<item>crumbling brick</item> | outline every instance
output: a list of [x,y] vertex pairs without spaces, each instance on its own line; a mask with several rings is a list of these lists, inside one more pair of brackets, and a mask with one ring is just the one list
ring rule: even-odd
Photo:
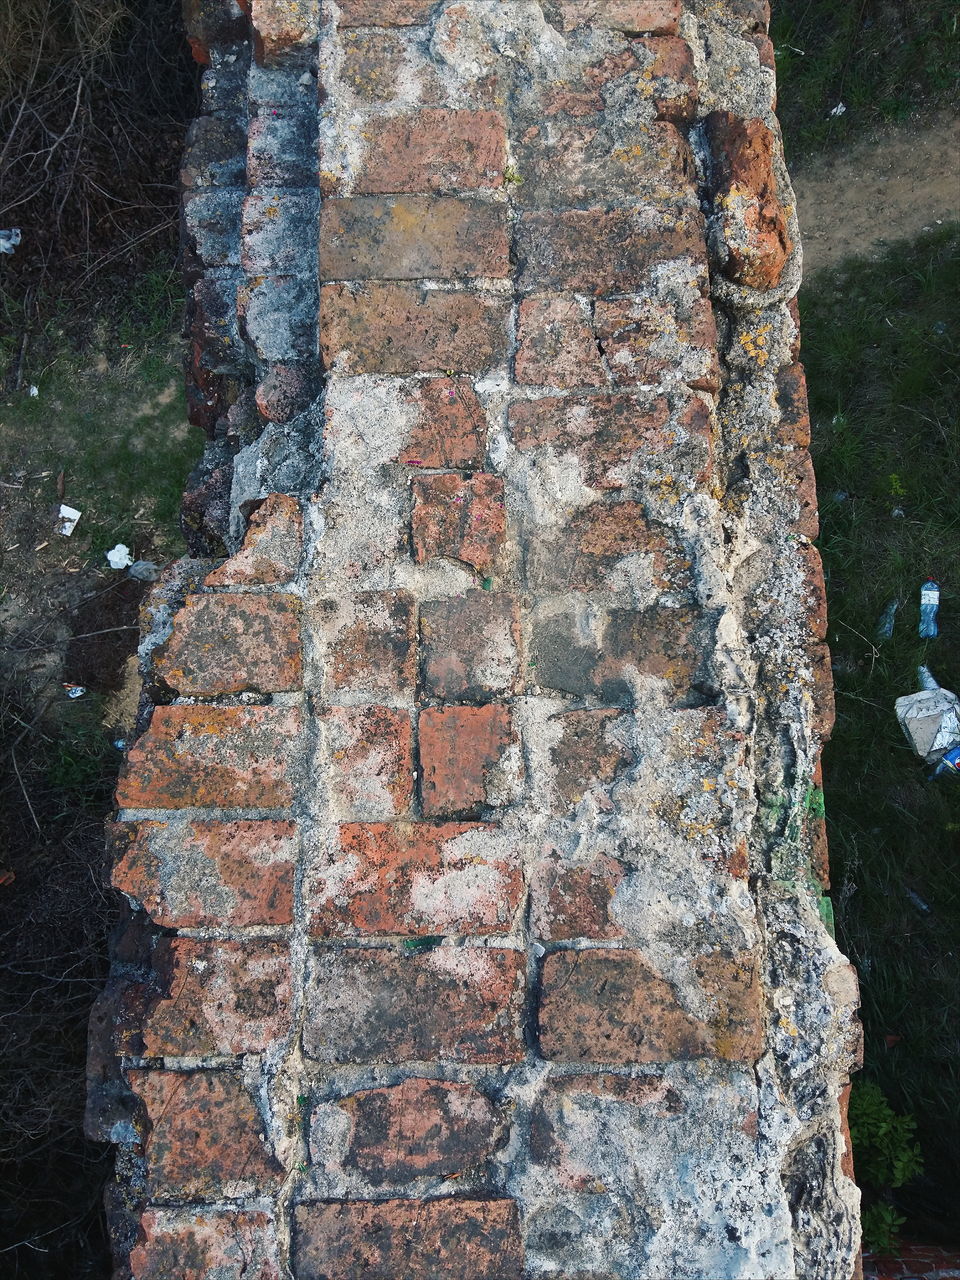
[[412,539],[415,559],[420,563],[439,556],[462,561],[484,575],[490,574],[496,563],[504,541],[506,522],[504,507],[504,483],[500,477],[481,473],[465,479],[453,474],[416,478],[413,483]]
[[472,815],[495,801],[491,785],[492,775],[500,765],[505,752],[515,741],[508,707],[491,704],[479,707],[455,706],[425,710],[420,714],[419,729],[423,812],[430,817]]

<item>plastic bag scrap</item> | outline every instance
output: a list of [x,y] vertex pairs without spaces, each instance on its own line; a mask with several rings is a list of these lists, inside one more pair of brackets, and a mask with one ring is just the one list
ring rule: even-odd
[[939,686],[927,667],[921,666],[918,670],[921,691],[898,698],[895,703],[895,711],[899,722],[912,748],[926,763],[936,766],[936,773],[948,771],[960,773],[960,699],[954,693]]
[[58,515],[59,523],[57,531],[63,536],[67,537],[71,536],[82,514],[80,511],[65,504],[61,504]]
[[0,229],[0,253],[12,255],[21,241],[21,229],[16,227],[7,229]]
[[144,582],[154,582],[159,579],[161,572],[160,566],[151,561],[137,560],[130,563],[128,570],[129,576]]
[[64,682],[63,687],[69,699],[74,700],[84,696],[87,692],[84,686]]
[[122,543],[118,543],[110,550],[105,553],[110,567],[115,570],[120,570],[128,567],[134,563],[134,559],[128,547]]

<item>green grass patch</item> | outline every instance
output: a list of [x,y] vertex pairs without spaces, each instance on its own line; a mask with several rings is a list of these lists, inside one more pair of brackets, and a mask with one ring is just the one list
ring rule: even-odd
[[[886,0],[782,0],[774,5],[771,35],[775,46],[779,89],[779,115],[790,161],[856,139],[865,128],[904,120],[913,113],[951,107],[955,101],[960,75],[960,7],[955,0],[914,0],[911,4]],[[841,115],[830,115],[840,102],[847,108]]]
[[[839,941],[860,971],[866,1044],[865,1077],[879,1084],[897,1112],[914,1115],[926,1172],[893,1194],[916,1234],[948,1236],[960,1219],[960,1028],[955,1015],[960,976],[960,782],[950,776],[930,781],[927,767],[913,755],[894,716],[894,698],[917,689],[917,665],[925,662],[943,686],[960,691],[960,322],[960,229],[952,226],[895,249],[878,262],[853,264],[818,279],[801,292],[804,361],[808,371],[830,616],[829,637],[834,663],[839,718],[823,764]],[[920,585],[930,575],[941,583],[940,637],[925,642],[917,636]],[[902,600],[891,640],[877,639],[878,618],[891,600]]]

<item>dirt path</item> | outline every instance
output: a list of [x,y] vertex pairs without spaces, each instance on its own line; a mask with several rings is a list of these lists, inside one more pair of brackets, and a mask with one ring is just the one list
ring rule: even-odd
[[905,127],[874,135],[830,158],[819,158],[807,167],[800,167],[792,174],[803,238],[804,272],[806,279],[850,256],[873,257],[892,241],[909,238],[940,222],[960,219],[960,118],[941,116],[933,125]]

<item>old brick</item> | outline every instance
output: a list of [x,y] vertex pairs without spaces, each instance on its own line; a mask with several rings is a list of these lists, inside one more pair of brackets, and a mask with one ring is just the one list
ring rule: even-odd
[[632,950],[557,951],[545,957],[540,1012],[540,1046],[545,1057],[561,1061],[589,1061],[619,1063],[663,1062],[709,1057],[748,1063],[755,1061],[763,1048],[761,1002],[755,961],[749,956],[730,960],[718,955],[694,957],[693,965],[701,993],[713,1001],[714,1015],[706,1022],[683,1009],[678,992]]
[[317,40],[319,25],[319,0],[247,0],[255,35],[255,42],[258,61],[267,65],[273,65],[303,56]]
[[320,307],[321,351],[326,368],[345,373],[483,372],[506,356],[508,305],[501,297],[424,288],[414,284],[370,283],[352,286],[338,283],[322,286]]
[[685,40],[678,37],[667,36],[659,38],[638,40],[632,45],[637,52],[642,51],[649,56],[640,77],[640,84],[649,88],[659,119],[678,124],[687,124],[695,118],[699,95],[696,72],[690,47]]
[[412,796],[413,778],[411,721],[407,711],[384,706],[334,707],[324,718],[333,774],[333,797],[341,816],[363,819],[387,818],[408,811]]
[[584,26],[598,26],[631,33],[674,34],[677,29],[681,8],[680,0],[558,0],[565,32]]
[[715,204],[720,214],[723,238],[729,255],[724,272],[736,283],[759,289],[769,288],[779,283],[784,267],[794,248],[787,226],[786,214],[779,200],[773,166],[774,137],[767,125],[760,119],[745,120],[729,112],[717,111],[708,115],[705,127],[712,152],[714,169],[712,184]]
[[792,522],[792,528],[795,533],[811,540],[817,539],[820,530],[817,499],[816,480],[811,457],[808,451],[798,449],[790,452],[784,456],[782,467],[790,494],[795,498],[797,514]]
[[294,691],[302,683],[299,599],[288,595],[261,596],[249,594],[217,594],[188,596],[182,608],[174,615],[172,635],[152,653],[153,671],[158,679],[181,695],[213,695],[254,689],[264,692]]
[[536,589],[556,592],[595,590],[624,557],[642,555],[649,558],[651,584],[660,591],[689,590],[691,583],[688,561],[673,532],[648,520],[642,504],[629,501],[618,503],[595,503],[574,515],[558,543],[537,545],[530,554],[529,583]]
[[361,592],[339,601],[326,602],[334,618],[328,657],[329,680],[335,690],[374,693],[399,693],[413,688],[416,679],[415,630],[415,608],[413,597],[407,591],[385,591],[381,592]]
[[513,596],[480,590],[471,590],[458,597],[426,602],[421,607],[421,655],[422,687],[426,696],[449,702],[480,702],[518,692],[520,631],[517,604]]
[[127,762],[117,787],[117,803],[120,808],[233,807],[240,808],[285,806],[291,802],[300,756],[300,716],[297,708],[280,706],[222,707],[176,705],[155,707],[148,729],[128,752]]
[[406,393],[407,402],[415,409],[416,420],[407,443],[396,460],[406,465],[439,468],[482,469],[486,450],[487,424],[484,412],[470,381],[465,378],[438,377],[418,381]]
[[615,382],[621,386],[658,384],[664,381],[680,380],[693,389],[716,391],[720,383],[716,325],[710,300],[699,298],[688,308],[665,302],[639,297],[597,301],[595,309],[596,338],[604,353]]
[[509,273],[509,247],[506,225],[506,206],[481,201],[431,196],[367,197],[325,200],[320,215],[320,279],[325,280],[388,279],[396,280],[451,279],[482,276],[503,277]]
[[[382,31],[360,33],[349,31],[342,36],[342,58],[339,78],[359,97],[367,101],[382,102],[391,100],[398,93],[399,79],[404,66],[404,43],[394,34]],[[346,6],[341,6],[341,15]],[[341,16],[341,26],[345,25]]]
[[516,359],[516,381],[521,384],[537,384],[565,388],[606,385],[608,378],[586,313],[580,300],[572,296],[542,296],[525,300],[520,304],[518,330],[518,349]]
[[353,1125],[344,1165],[359,1170],[371,1184],[400,1183],[419,1177],[450,1177],[491,1156],[498,1130],[497,1113],[490,1101],[472,1085],[412,1078],[395,1087],[358,1091],[338,1103],[351,1116]]
[[578,938],[613,940],[623,937],[623,930],[610,914],[611,901],[627,873],[626,866],[615,859],[602,855],[585,864],[569,865],[554,855],[536,864],[531,880],[531,928],[536,936],[545,941],[557,941]]
[[295,364],[276,364],[269,368],[256,388],[255,402],[260,415],[268,421],[286,423],[309,407],[315,398],[317,387],[312,371],[304,366]]
[[437,6],[437,0],[341,0],[339,26],[344,27],[356,27],[375,26],[388,27],[425,24]]
[[237,1076],[221,1071],[178,1072],[157,1070],[132,1070],[127,1073],[131,1088],[142,1099],[149,1127],[145,1145],[148,1190],[153,1201],[215,1201],[260,1195],[278,1183],[282,1170],[265,1143],[264,1125],[250,1096]]
[[248,346],[259,361],[266,363],[293,363],[316,348],[318,304],[315,275],[301,271],[303,261],[297,261],[297,273],[287,275],[257,272],[238,289],[237,308]]
[[559,738],[549,753],[554,771],[553,785],[564,806],[577,805],[587,791],[598,787],[608,787],[623,769],[632,763],[632,753],[612,734],[622,717],[621,709],[573,710],[554,719],[560,730]]
[[692,278],[705,278],[706,266],[703,223],[700,214],[686,211],[678,220],[663,213],[651,218],[647,210],[623,209],[575,209],[524,213],[516,229],[517,256],[521,264],[517,284],[521,292],[574,290],[578,292],[600,294],[615,290],[632,291],[646,282],[653,266],[674,259],[688,259]]
[[523,1058],[522,1015],[525,968],[523,952],[485,947],[440,947],[430,950],[354,949],[317,952],[316,979],[308,994],[303,1039],[306,1055],[323,1062],[364,1062],[451,1061],[477,1063],[513,1062]]
[[296,823],[264,820],[231,822],[199,821],[189,823],[181,833],[165,823],[151,822],[112,824],[112,845],[117,859],[112,874],[113,887],[139,902],[155,922],[169,928],[197,928],[213,926],[285,925],[292,923],[294,871],[298,848]]
[[157,940],[153,960],[162,995],[151,1003],[129,1049],[149,1056],[259,1053],[274,1044],[289,1029],[291,994],[287,944],[267,941],[203,941],[178,937]]
[[809,684],[809,690],[813,705],[814,714],[812,727],[822,742],[828,740],[831,735],[835,721],[835,700],[833,675],[829,649],[826,644],[815,644],[810,646],[809,657],[811,676]]
[[187,192],[211,187],[243,186],[245,177],[243,158],[246,142],[242,128],[235,122],[212,116],[201,116],[189,127],[180,172],[181,185]]
[[267,496],[251,517],[241,550],[205,578],[206,586],[269,585],[287,582],[295,576],[302,552],[303,525],[299,503],[292,495],[272,494]]
[[246,172],[241,179],[250,188],[272,188],[297,189],[316,185],[316,117],[310,118],[310,113],[290,109],[285,104],[275,105],[260,102],[246,129]]
[[518,862],[507,850],[496,828],[479,823],[349,823],[339,828],[339,849],[333,861],[316,869],[310,891],[312,933],[316,936],[480,934],[509,932],[522,896],[523,882]]
[[275,1221],[271,1215],[258,1211],[207,1211],[201,1214],[179,1210],[149,1209],[141,1216],[139,1237],[130,1254],[132,1280],[218,1280],[279,1280],[281,1276]]
[[371,195],[411,193],[451,193],[502,186],[506,154],[506,137],[504,121],[498,112],[486,110],[427,108],[411,114],[387,117],[371,124],[361,168],[353,185],[352,195]]
[[299,1205],[294,1212],[293,1259],[298,1276],[358,1278],[365,1280],[497,1280],[522,1280],[523,1264],[516,1203],[510,1200],[448,1198],[433,1200],[411,1200],[335,1202]]
[[241,262],[248,275],[296,274],[303,262],[303,245],[315,240],[318,200],[315,192],[284,188],[257,188],[246,195],[243,205],[243,218]]
[[474,814],[497,799],[492,793],[495,772],[499,769],[505,753],[515,743],[509,707],[489,704],[481,707],[456,706],[422,710],[419,726],[423,813],[430,817]]
[[480,473],[466,479],[454,474],[433,475],[415,478],[413,485],[412,540],[415,558],[419,564],[437,556],[463,561],[485,575],[491,572],[497,560],[505,539],[504,481],[498,476]]
[[210,46],[216,44],[227,44],[244,39],[246,34],[246,21],[241,10],[235,4],[225,3],[221,0],[183,0],[183,20],[195,58],[199,62],[206,64],[210,59]]
[[814,546],[802,545],[797,548],[803,567],[803,595],[802,606],[809,623],[812,634],[819,640],[825,640],[827,632],[827,602],[822,562],[820,554]]
[[804,367],[799,362],[784,366],[778,373],[776,398],[781,420],[776,435],[777,443],[789,448],[808,449],[810,445],[811,429]]

